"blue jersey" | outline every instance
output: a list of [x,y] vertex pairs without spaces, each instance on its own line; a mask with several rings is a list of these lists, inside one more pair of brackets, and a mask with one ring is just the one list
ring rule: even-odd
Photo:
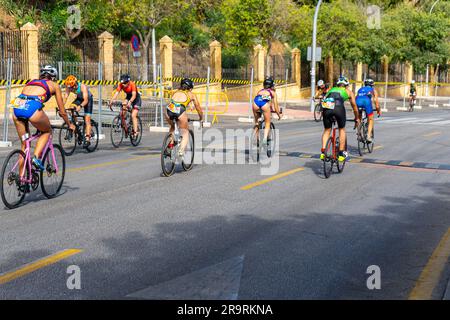
[[372,98],[374,94],[374,88],[370,86],[365,86],[361,88],[360,88],[357,93],[357,97],[366,97],[370,99],[372,99]]

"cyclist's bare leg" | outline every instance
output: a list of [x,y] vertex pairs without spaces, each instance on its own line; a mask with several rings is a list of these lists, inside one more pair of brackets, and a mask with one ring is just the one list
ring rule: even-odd
[[184,151],[188,143],[189,139],[189,138],[188,117],[186,112],[183,113],[183,114],[179,116],[178,120],[178,124],[180,129],[180,132],[183,138],[182,137],[182,142],[180,148],[180,152],[184,153]]
[[368,138],[372,137],[372,133],[374,125],[374,118],[373,114],[369,116],[368,117]]
[[[13,115],[13,119],[18,135],[21,140],[21,147],[22,151],[25,151],[26,145],[24,141],[22,141],[22,136],[29,131],[26,124],[22,121],[17,119],[15,115]],[[19,160],[19,169],[21,173],[23,169],[23,162],[25,160],[21,157]]]
[[43,149],[47,143],[49,138],[52,131],[50,122],[47,116],[44,111],[38,109],[34,114],[29,120],[31,124],[39,130],[41,134],[38,140],[34,151],[34,155],[39,159],[41,159]]
[[339,151],[345,151],[346,149],[345,140],[346,142],[346,129],[344,128],[339,128],[339,140],[340,142],[339,147]]
[[91,131],[91,115],[86,115],[84,116],[85,120],[85,136],[87,141],[90,141],[91,135],[90,137]]
[[133,125],[133,129],[135,133],[138,133],[138,123],[137,116],[139,111],[137,109],[133,108],[131,113]]
[[264,140],[267,140],[270,130],[271,118],[271,111],[270,107],[266,105],[262,108],[261,108],[264,114],[265,125],[264,132]]
[[258,120],[260,116],[260,108],[254,105],[253,105],[252,109],[254,117],[254,135],[256,136],[258,133],[259,128],[258,125]]
[[322,137],[322,149],[325,149],[326,148],[326,144],[330,136],[331,132],[331,128],[325,128]]

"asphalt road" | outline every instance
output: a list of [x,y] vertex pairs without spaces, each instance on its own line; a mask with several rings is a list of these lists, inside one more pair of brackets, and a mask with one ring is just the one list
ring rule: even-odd
[[[146,133],[139,148],[126,143],[118,149],[113,148],[107,138],[95,153],[88,154],[79,149],[67,161],[67,172],[61,195],[51,200],[45,199],[40,190],[27,196],[23,206],[14,210],[0,210],[0,299],[352,299],[409,299],[413,293],[422,298],[443,299],[450,274],[447,247],[450,222],[450,175],[449,140],[450,110],[425,109],[419,112],[389,112],[376,121],[376,146],[373,154],[367,154],[362,158],[380,160],[367,163],[355,155],[356,139],[350,123],[348,142],[352,158],[343,172],[324,180],[321,161],[314,157],[320,152],[321,125],[310,121],[289,121],[275,122],[280,134],[279,171],[273,176],[263,176],[257,164],[196,165],[190,173],[179,170],[170,178],[161,176],[159,151],[163,133]],[[371,290],[367,288],[368,266],[379,266],[381,288]],[[67,267],[79,266],[81,289],[69,289]],[[246,128],[250,126],[229,118],[215,128]],[[1,162],[9,150],[0,150]],[[62,257],[55,255],[70,248],[80,251],[64,251]]]

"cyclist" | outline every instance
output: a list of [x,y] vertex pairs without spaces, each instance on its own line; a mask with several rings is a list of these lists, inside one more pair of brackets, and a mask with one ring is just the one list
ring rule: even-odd
[[139,134],[138,129],[138,123],[137,116],[142,103],[140,94],[137,88],[135,83],[133,82],[128,74],[123,74],[120,79],[120,83],[112,99],[111,98],[110,106],[112,101],[116,99],[117,95],[123,90],[126,94],[126,99],[123,103],[123,109],[122,107],[123,112],[127,112],[131,107],[132,109],[131,113],[134,131],[133,134],[135,138]]
[[[188,118],[186,110],[192,101],[199,116],[199,121],[203,122],[203,112],[197,97],[192,91],[194,87],[194,83],[190,78],[185,78],[181,80],[179,89],[175,91],[172,95],[166,111],[166,120],[169,124],[171,134],[174,130],[174,118],[177,118],[182,136],[182,142],[179,151],[179,156],[183,157],[185,149],[189,139],[188,122]],[[174,142],[170,141],[169,148],[174,147]]]
[[339,138],[341,142],[339,146],[339,150],[338,161],[343,162],[349,156],[346,150],[346,132],[345,128],[346,122],[346,112],[344,104],[345,101],[349,100],[353,110],[356,124],[359,124],[358,111],[354,94],[348,87],[349,83],[348,79],[344,76],[340,76],[337,81],[335,86],[328,91],[324,99],[323,110],[323,117],[324,131],[322,137],[322,146],[320,158],[321,160],[325,159],[325,151],[326,143],[331,133],[333,118],[335,118],[339,129]]
[[73,104],[77,106],[77,111],[79,111],[81,107],[84,108],[85,131],[85,147],[88,147],[90,144],[91,122],[91,118],[93,110],[93,96],[89,89],[86,85],[79,82],[77,78],[73,75],[69,75],[65,80],[66,92],[67,97],[71,93],[76,93],[76,98]]
[[25,143],[22,138],[25,133],[29,133],[28,121],[42,133],[38,140],[34,151],[34,155],[32,161],[35,167],[43,171],[45,169],[41,161],[42,152],[52,132],[51,124],[47,115],[43,110],[45,104],[52,96],[56,96],[56,100],[59,110],[59,114],[64,120],[71,130],[75,130],[75,126],[70,121],[65,110],[60,86],[54,81],[57,76],[57,70],[53,66],[47,65],[40,69],[40,78],[32,80],[26,84],[21,93],[13,102],[14,113],[13,118],[19,138],[22,140],[22,150],[25,150]]
[[[379,105],[378,97],[378,93],[374,86],[374,81],[371,79],[366,79],[364,82],[364,86],[359,89],[356,98],[356,103],[359,110],[365,109],[366,114],[368,119],[368,135],[367,140],[369,143],[372,142],[372,133],[374,124],[373,115],[373,111],[372,96],[374,99],[375,105],[378,115],[381,115],[381,111]],[[359,120],[363,119],[362,118],[362,112],[359,113]]]
[[274,88],[275,86],[274,81],[272,77],[269,77],[264,80],[263,84],[263,88],[257,93],[254,99],[253,110],[254,117],[255,121],[255,133],[257,133],[258,127],[258,120],[259,116],[258,113],[260,112],[264,114],[265,125],[264,132],[263,145],[267,145],[267,138],[270,130],[271,116],[272,109],[277,113],[279,120],[282,118],[278,103],[276,92]]
[[410,88],[409,101],[409,105],[412,106],[413,104],[413,100],[417,99],[416,98],[416,93],[415,80],[412,80],[410,84]]
[[329,89],[329,84],[324,82],[323,80],[319,80],[317,83],[317,92],[315,98],[316,99],[323,99],[330,88]]

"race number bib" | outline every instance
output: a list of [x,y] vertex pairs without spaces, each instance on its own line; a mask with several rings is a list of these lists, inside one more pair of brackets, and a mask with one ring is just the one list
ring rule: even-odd
[[173,103],[170,103],[167,107],[167,109],[173,113],[178,114],[181,112],[181,106],[177,106]]
[[27,107],[27,100],[19,98],[17,98],[12,101],[12,103],[13,107],[17,109],[26,109]]
[[334,98],[325,98],[322,102],[322,106],[324,109],[328,109],[333,110],[335,107],[335,102]]

